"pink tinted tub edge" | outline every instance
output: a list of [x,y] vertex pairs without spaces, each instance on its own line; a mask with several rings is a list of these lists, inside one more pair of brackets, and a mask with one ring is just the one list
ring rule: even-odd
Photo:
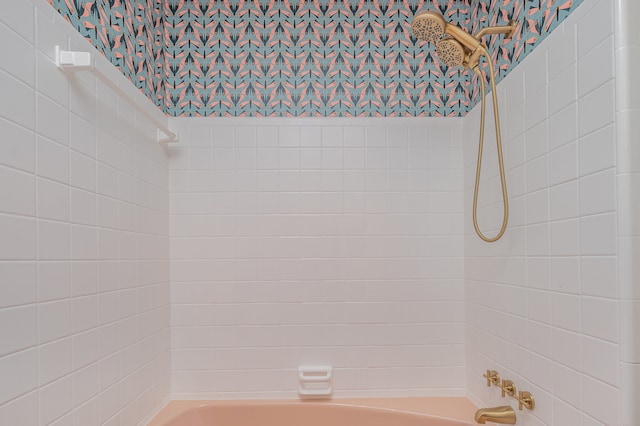
[[[243,426],[269,425],[268,416],[277,416],[279,422],[288,417],[288,413],[295,417],[307,411],[317,424],[322,424],[320,417],[340,412],[358,416],[362,413],[365,417],[374,416],[382,424],[397,425],[401,423],[411,426],[418,423],[428,425],[427,420],[432,420],[432,425],[472,425],[476,408],[466,397],[410,397],[406,398],[379,398],[335,399],[323,401],[313,400],[304,401],[296,400],[247,400],[229,401],[181,400],[171,401],[147,426],[230,426],[223,421],[214,424],[217,418],[233,416],[234,410],[243,418]],[[265,414],[265,408],[269,414]]]

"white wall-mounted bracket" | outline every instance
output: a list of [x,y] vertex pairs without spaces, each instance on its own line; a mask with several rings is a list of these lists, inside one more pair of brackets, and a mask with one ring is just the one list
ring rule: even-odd
[[56,65],[65,72],[86,71],[91,72],[107,86],[143,115],[148,120],[157,127],[157,141],[165,144],[170,143],[174,143],[178,141],[178,135],[170,130],[164,123],[155,117],[139,104],[124,90],[114,81],[104,74],[100,69],[95,66],[95,63],[89,52],[71,51],[62,50],[59,46],[56,46],[55,53]]
[[87,52],[65,51],[61,50],[59,46],[55,46],[56,64],[59,68],[78,70],[89,70],[93,69],[91,54]]

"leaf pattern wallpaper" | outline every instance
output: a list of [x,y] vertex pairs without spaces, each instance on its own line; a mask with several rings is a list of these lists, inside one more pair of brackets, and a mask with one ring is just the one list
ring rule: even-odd
[[72,24],[78,32],[86,38],[112,63],[154,102],[159,107],[164,108],[165,99],[164,82],[164,42],[160,0],[48,0],[50,4]]
[[448,21],[472,33],[488,25],[503,25],[513,18],[519,22],[516,34],[510,41],[494,35],[485,39],[497,67],[497,76],[500,80],[516,65],[579,4],[582,0],[305,0],[48,0],[64,17],[169,116],[304,116],[315,117],[462,116],[479,100],[478,86],[467,70],[460,68],[449,69],[438,61],[433,46],[411,36],[411,21],[417,12],[428,9],[442,13]]
[[[473,0],[471,4],[469,19],[464,28],[473,34],[486,26],[503,25],[513,18],[519,23],[514,36],[511,40],[505,40],[502,35],[487,36],[484,40],[496,67],[496,81],[498,82],[503,78],[518,64],[582,2],[582,0]],[[471,96],[470,109],[479,99],[479,86],[476,81],[477,77],[473,76],[473,80],[469,83]]]

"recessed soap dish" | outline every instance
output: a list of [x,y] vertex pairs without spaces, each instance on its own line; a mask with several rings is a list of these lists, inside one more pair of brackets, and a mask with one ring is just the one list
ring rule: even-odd
[[299,366],[299,389],[298,391],[300,398],[307,399],[311,399],[330,398],[332,394],[332,366]]

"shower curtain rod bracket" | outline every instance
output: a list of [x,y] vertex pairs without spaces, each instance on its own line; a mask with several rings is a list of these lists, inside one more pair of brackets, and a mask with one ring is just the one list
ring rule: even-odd
[[177,133],[173,132],[163,123],[142,107],[115,81],[110,78],[97,67],[96,67],[90,52],[74,51],[66,51],[61,49],[58,45],[55,49],[56,65],[65,72],[86,71],[91,72],[107,86],[129,103],[133,107],[145,116],[157,129],[157,133],[156,137],[157,141],[164,144],[178,142],[178,137]]
[[60,46],[56,46],[56,65],[61,68],[65,69],[82,70],[92,70],[93,66],[91,62],[91,54],[88,52],[70,51],[66,51],[60,50]]

